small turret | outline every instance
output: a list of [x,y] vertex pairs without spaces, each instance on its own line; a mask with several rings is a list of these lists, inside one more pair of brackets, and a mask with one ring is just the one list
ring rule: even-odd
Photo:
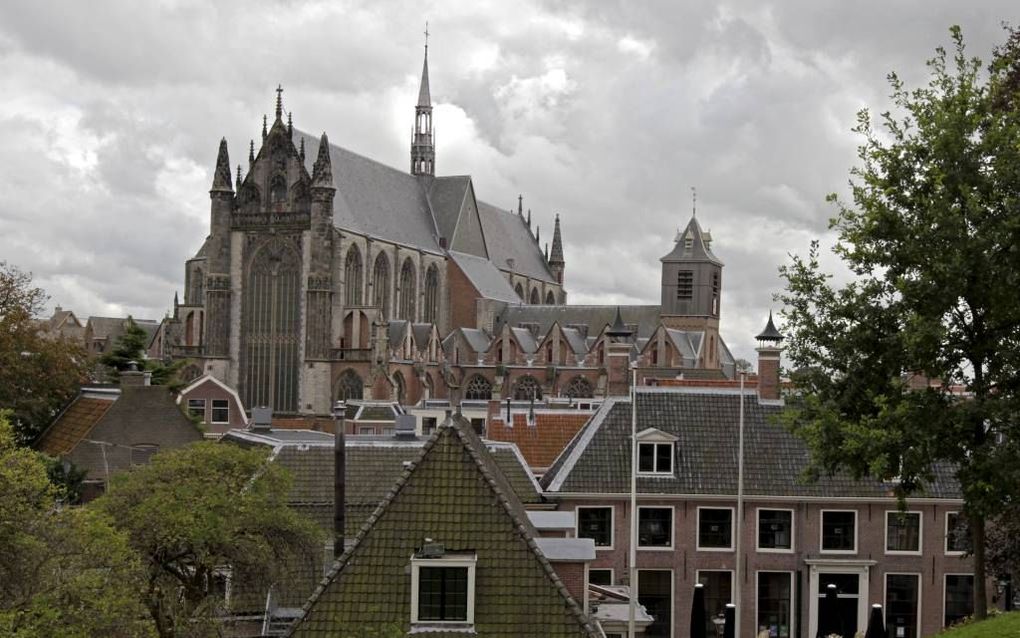
[[250,142],[249,157],[249,169],[253,166],[255,162],[254,141],[253,138]]
[[211,190],[221,192],[233,192],[231,181],[227,143],[226,139],[222,138],[219,146],[217,158]]
[[313,166],[312,183],[312,188],[334,188],[328,138],[324,131],[320,139],[317,158]]
[[563,281],[565,267],[559,214],[555,218],[553,239],[551,252],[548,257],[547,261],[558,282],[562,285]]
[[780,368],[783,336],[775,326],[771,309],[765,329],[755,337],[758,343],[756,350],[758,354],[758,387],[759,397],[764,400],[779,400],[781,396],[781,389]]
[[235,188],[239,191],[242,183],[242,179],[241,166],[240,164],[237,165],[236,180],[236,184]]

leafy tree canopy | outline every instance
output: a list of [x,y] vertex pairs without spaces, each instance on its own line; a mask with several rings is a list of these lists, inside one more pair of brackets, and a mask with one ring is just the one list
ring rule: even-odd
[[82,508],[64,509],[57,507],[58,490],[47,479],[47,461],[34,451],[16,445],[14,433],[5,416],[0,412],[0,492],[5,495],[0,501],[0,634],[30,638],[56,636],[87,638],[92,636],[131,637],[151,635],[151,623],[144,620],[144,608],[135,592],[142,584],[143,573],[136,554],[130,549],[125,535],[117,531],[101,513]]
[[137,365],[139,370],[151,372],[151,384],[172,386],[177,383],[176,375],[183,366],[184,360],[167,363],[148,359],[146,353],[149,341],[149,335],[129,316],[123,333],[119,336],[112,349],[100,357],[99,362],[104,367],[108,381],[116,383],[119,379],[121,372],[129,369],[132,364]]
[[289,508],[287,501],[290,480],[284,468],[267,460],[267,452],[203,441],[180,449],[156,454],[150,463],[114,477],[109,492],[93,503],[129,536],[131,545],[141,554],[148,569],[143,597],[160,637],[215,634],[215,617],[224,612],[222,598],[215,595],[217,576],[228,568],[247,590],[257,592],[263,605],[266,587],[284,577],[284,567],[322,553],[321,534],[318,527]]
[[1015,71],[1018,59],[1014,32],[985,72],[980,61],[966,56],[960,29],[952,28],[953,52],[940,49],[928,64],[931,75],[927,86],[909,90],[895,74],[889,75],[894,109],[874,119],[868,109],[859,113],[855,130],[864,139],[859,150],[860,164],[851,171],[851,202],[830,195],[839,212],[830,224],[839,238],[834,250],[855,277],[849,284],[839,285],[819,266],[817,242],[806,257],[796,257],[780,270],[787,283],[782,299],[794,381],[803,394],[784,414],[789,426],[805,438],[813,451],[813,472],[849,471],[859,477],[896,478],[901,496],[925,490],[940,463],[956,469],[974,536],[976,614],[984,614],[984,523],[1018,492],[1017,473],[1020,436],[1016,418],[1020,386],[1020,160],[1020,113]]
[[86,354],[81,344],[43,333],[39,319],[47,297],[40,288],[32,286],[32,276],[0,260],[0,408],[9,410],[17,442],[24,444],[31,443],[49,424],[60,410],[76,393],[87,377],[88,369]]

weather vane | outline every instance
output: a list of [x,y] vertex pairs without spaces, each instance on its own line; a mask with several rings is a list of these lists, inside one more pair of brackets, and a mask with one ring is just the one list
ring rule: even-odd
[[427,51],[428,45],[429,32],[428,29],[428,22],[426,19],[425,25],[425,29],[424,33],[425,39],[425,48]]
[[692,215],[696,215],[696,187],[691,186],[692,202]]

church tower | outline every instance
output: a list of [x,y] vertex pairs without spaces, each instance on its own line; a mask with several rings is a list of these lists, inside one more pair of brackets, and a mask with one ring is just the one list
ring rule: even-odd
[[428,32],[426,26],[426,33],[425,53],[418,99],[415,109],[415,120],[412,132],[411,151],[411,174],[416,175],[435,176],[434,162],[435,158],[434,139],[432,121],[432,109],[429,84],[428,69]]
[[661,306],[662,323],[668,327],[682,330],[704,332],[705,338],[702,347],[703,366],[713,368],[718,366],[718,339],[721,293],[721,275],[723,264],[711,251],[711,235],[702,229],[694,214],[686,228],[677,235],[674,249],[662,259]]

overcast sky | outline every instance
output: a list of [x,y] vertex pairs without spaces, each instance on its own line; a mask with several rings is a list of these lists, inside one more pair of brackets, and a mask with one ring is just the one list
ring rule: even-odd
[[124,315],[160,319],[182,286],[184,261],[199,248],[208,230],[209,189],[219,138],[226,136],[233,164],[246,162],[248,139],[259,136],[262,114],[272,110],[278,82],[296,126],[400,169],[408,166],[409,134],[421,65],[424,21],[429,20],[431,79],[439,174],[472,174],[479,198],[510,209],[520,192],[545,237],[551,237],[553,214],[561,213],[565,244],[567,286],[572,303],[658,303],[660,257],[670,250],[676,230],[691,217],[690,187],[697,186],[699,221],[714,234],[714,251],[724,261],[723,334],[737,355],[753,360],[753,336],[761,328],[780,283],[776,270],[790,252],[804,253],[815,237],[828,244],[826,193],[844,192],[858,141],[850,131],[858,109],[867,106],[878,112],[888,108],[886,74],[893,69],[913,85],[926,80],[924,61],[948,41],[948,26],[960,24],[971,52],[985,59],[1002,36],[1001,21],[1018,22],[1017,1],[937,1],[555,2],[258,2],[40,2],[0,2],[0,258],[32,272],[55,304],[80,315]]

